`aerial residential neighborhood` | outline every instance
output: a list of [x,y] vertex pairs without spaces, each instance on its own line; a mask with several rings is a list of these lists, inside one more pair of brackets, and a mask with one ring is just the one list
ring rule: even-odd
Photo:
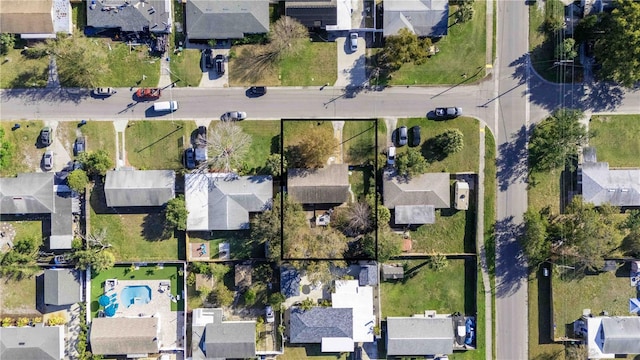
[[640,355],[640,47],[640,2],[629,0],[37,0],[0,0],[0,359],[263,359],[299,360],[428,359],[637,359]]

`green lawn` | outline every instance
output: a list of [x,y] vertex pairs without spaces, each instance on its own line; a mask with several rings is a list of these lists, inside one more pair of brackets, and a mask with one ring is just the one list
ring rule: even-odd
[[113,246],[109,249],[114,253],[117,261],[178,260],[179,244],[172,232],[164,231],[165,220],[162,212],[158,211],[154,213],[142,214],[135,214],[119,213],[106,207],[103,190],[100,185],[95,185],[90,198],[91,211],[90,222],[92,233],[98,233],[101,229],[105,229],[108,241]]
[[[446,121],[431,121],[424,118],[419,118],[399,119],[397,126],[399,127],[403,125],[409,128],[416,125],[421,126],[421,149],[427,160],[431,159],[431,163],[428,169],[429,172],[477,172],[478,168],[479,126],[477,120],[466,117],[462,117],[454,120]],[[443,159],[436,159],[437,154],[433,154],[428,150],[430,141],[429,140],[442,133],[448,128],[459,129],[464,134],[464,147],[462,151],[458,153],[450,155]],[[398,154],[406,151],[406,147],[398,148]]]
[[[135,86],[146,87],[152,87],[158,85],[160,73],[160,66],[161,58],[149,55],[149,50],[147,46],[134,46],[131,51],[127,44],[120,42],[114,42],[109,39],[99,39],[95,40],[104,44],[104,51],[108,51],[108,56],[107,60],[111,71],[104,74],[98,80],[98,84],[104,84],[115,87],[131,87]],[[146,76],[145,80],[142,80],[144,74]],[[107,45],[110,45],[110,51]]]
[[561,171],[555,169],[554,171],[545,173],[533,172],[529,180],[528,199],[529,208],[539,210],[547,206],[549,206],[553,214],[558,214],[560,210],[560,185]]
[[179,87],[197,87],[202,79],[203,74],[201,66],[201,51],[197,49],[185,49],[181,52],[171,56],[170,66],[171,74],[171,80],[175,82],[175,81],[179,80],[176,85]]
[[0,88],[36,88],[45,87],[48,79],[48,71],[49,57],[45,57],[38,59],[28,59],[21,55],[22,48],[18,49],[10,49],[7,55],[1,56],[0,63]]
[[475,253],[475,202],[471,202],[470,206],[468,211],[457,211],[453,209],[441,209],[436,212],[436,219],[434,224],[428,224],[422,225],[415,231],[411,231],[411,237],[413,241],[413,247],[412,252],[421,253],[442,253],[446,254],[467,252],[468,253]]
[[258,173],[265,163],[268,156],[273,153],[280,154],[279,150],[280,142],[279,138],[280,132],[280,121],[243,121],[238,123],[245,133],[249,134],[252,138],[250,149],[244,161],[252,174]]
[[[465,294],[469,291],[473,293],[474,289],[465,286],[465,260],[449,260],[446,268],[439,272],[433,270],[423,261],[407,261],[408,268],[404,282],[384,282],[380,284],[382,316],[383,320],[390,316],[409,316],[422,313],[426,310],[435,310],[439,313],[448,314],[458,311],[463,312],[471,311],[474,306],[473,303],[465,300]],[[407,277],[407,273],[415,275]]]
[[345,360],[349,359],[347,353],[325,353],[321,352],[320,344],[310,344],[305,346],[290,346],[292,345],[285,346],[284,353],[283,355],[278,355],[278,359],[283,360],[306,360],[304,359],[313,360]]
[[595,147],[598,161],[607,161],[611,167],[640,167],[640,159],[638,156],[640,149],[640,115],[620,115],[616,116],[593,116],[589,124],[589,129],[597,134],[589,140],[589,145]]
[[331,84],[335,83],[337,76],[337,45],[333,42],[314,42],[307,45],[297,56],[289,56],[281,61],[280,66],[281,86],[320,86],[327,83]]
[[[163,269],[156,268],[156,264],[150,264],[147,266],[142,266],[137,270],[131,271],[130,266],[117,266],[111,269],[98,273],[92,273],[90,308],[92,318],[97,316],[97,312],[100,307],[98,299],[104,292],[104,283],[106,279],[133,280],[170,280],[171,284],[171,293],[174,295],[182,295],[183,283],[182,277],[179,273],[181,269],[180,265],[165,264]],[[180,299],[177,303],[171,302],[171,311],[184,311],[184,300]]]
[[31,172],[40,167],[42,156],[45,150],[36,148],[40,132],[44,126],[42,121],[18,121],[17,123],[21,124],[21,128],[12,131],[13,122],[2,121],[0,125],[4,131],[4,139],[9,143],[13,145],[12,155],[8,163],[4,168],[0,168],[0,176],[14,176],[20,173]]
[[[548,315],[550,302],[548,285],[544,287],[539,286],[545,284],[537,282],[539,279],[534,274],[529,277],[528,296],[528,309],[529,349],[529,359],[553,359],[560,360],[564,359],[564,345],[561,343],[551,343],[548,327],[552,320]],[[575,308],[576,311],[580,311],[577,315],[581,315],[581,309]]]
[[[387,82],[392,85],[435,84],[456,84],[462,81],[469,82],[477,81],[484,77],[486,50],[486,2],[479,0],[474,2],[474,14],[471,22],[455,24],[454,14],[455,6],[450,7],[449,29],[448,34],[435,44],[441,51],[430,58],[423,65],[405,64],[397,71],[391,74],[391,79]],[[462,78],[462,74],[467,74],[467,79]]]
[[[347,120],[344,125],[342,135],[342,144],[343,158],[344,162],[352,165],[363,164],[368,162],[372,163],[377,155],[377,150],[375,138],[375,124],[376,120]],[[380,133],[380,129],[378,129],[378,138],[385,140],[384,133]]]
[[0,277],[0,315],[15,315],[27,313],[32,314],[38,314],[35,309],[36,303],[36,281],[35,277],[19,279],[7,279]]
[[248,259],[253,258],[264,258],[264,245],[257,245],[252,242],[250,236],[250,231],[246,230],[239,230],[237,231],[228,231],[194,232],[189,232],[189,242],[209,242],[210,250],[210,259],[218,259],[218,254],[219,244],[223,242],[228,242],[230,247],[230,255],[232,260]]
[[375,181],[373,170],[373,166],[365,166],[363,167],[356,167],[349,171],[349,182],[356,201],[360,200],[364,200],[364,198],[369,192],[371,182]]
[[138,121],[130,122],[125,132],[127,152],[127,159],[129,164],[139,169],[172,169],[176,170],[182,168],[182,158],[184,149],[190,145],[191,134],[196,128],[195,122],[191,121]]
[[74,27],[74,32],[82,32],[86,25],[87,14],[86,13],[86,2],[81,2],[79,3],[71,3],[72,11],[72,20]]
[[86,143],[87,151],[95,151],[100,149],[105,150],[110,154],[115,157],[116,150],[115,143],[115,135],[116,137],[115,129],[112,122],[94,121],[88,121],[86,125],[84,125],[80,128],[81,132],[86,138]]

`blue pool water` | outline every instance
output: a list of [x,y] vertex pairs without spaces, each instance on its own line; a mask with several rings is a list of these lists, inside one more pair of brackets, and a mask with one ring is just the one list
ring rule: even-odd
[[144,285],[137,286],[128,286],[122,289],[120,296],[122,304],[128,307],[134,304],[146,304],[150,302],[151,298],[151,287]]

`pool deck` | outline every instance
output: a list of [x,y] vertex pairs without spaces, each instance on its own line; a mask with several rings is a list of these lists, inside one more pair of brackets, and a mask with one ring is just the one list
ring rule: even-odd
[[[184,311],[171,311],[172,294],[176,289],[160,291],[160,283],[171,283],[169,279],[165,280],[119,280],[114,288],[105,294],[109,296],[115,293],[117,294],[118,309],[114,317],[148,317],[154,315],[160,317],[160,350],[167,350],[182,349],[184,346],[182,339],[181,330],[185,324]],[[151,287],[151,298],[148,304],[133,304],[128,307],[122,303],[121,296],[121,291],[128,286],[140,286],[145,285]]]

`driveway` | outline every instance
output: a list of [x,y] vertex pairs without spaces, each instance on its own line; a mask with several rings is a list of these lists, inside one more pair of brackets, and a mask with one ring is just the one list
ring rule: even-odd
[[[199,87],[212,88],[225,88],[229,86],[228,75],[229,72],[228,65],[229,48],[219,49],[215,49],[211,49],[213,58],[219,54],[224,56],[225,60],[224,67],[225,65],[225,73],[221,75],[216,72],[215,67],[211,68],[207,68],[201,64],[201,67],[203,70],[203,75]],[[202,64],[202,56],[201,58],[201,62]]]
[[342,87],[364,86],[367,80],[365,64],[365,53],[366,43],[364,38],[360,36],[358,39],[358,48],[354,53],[350,50],[348,38],[349,33],[345,33],[345,37],[340,37],[336,39],[337,49],[337,64],[338,68],[336,82],[333,86]]

